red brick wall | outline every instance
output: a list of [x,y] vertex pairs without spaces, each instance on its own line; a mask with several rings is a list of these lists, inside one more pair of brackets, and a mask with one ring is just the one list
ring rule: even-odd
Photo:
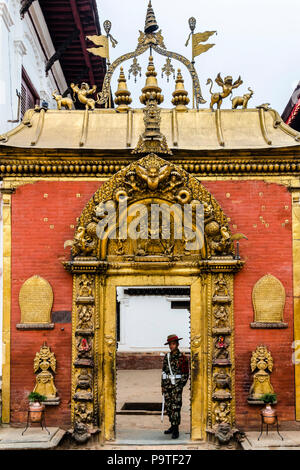
[[47,406],[47,425],[58,424],[68,426],[70,422],[71,348],[71,324],[56,323],[53,330],[28,331],[17,330],[15,325],[20,322],[20,310],[18,300],[19,291],[22,284],[25,280],[35,274],[42,276],[50,282],[54,292],[53,311],[71,310],[72,302],[72,276],[64,270],[61,261],[69,257],[70,248],[64,249],[64,241],[73,238],[74,230],[70,225],[76,225],[76,218],[80,216],[82,210],[89,199],[99,186],[98,182],[40,182],[19,187],[12,197],[12,314],[11,337],[11,422],[16,423],[25,421],[28,393],[33,390],[35,379],[33,372],[33,358],[45,340],[57,358],[57,371],[55,382],[61,401],[60,406]]
[[[134,353],[128,352],[118,352],[116,361],[118,370],[140,370],[157,369],[161,369],[163,364],[163,360],[164,354],[163,356],[155,352]],[[185,353],[188,358],[189,358],[189,354]]]
[[[284,186],[256,181],[217,181],[204,183],[216,198],[230,218],[233,232],[242,232],[250,239],[241,241],[241,255],[247,261],[244,269],[236,276],[235,289],[236,392],[238,425],[244,427],[258,423],[259,408],[247,405],[248,392],[251,384],[250,363],[251,352],[262,342],[269,347],[274,360],[274,370],[272,374],[272,383],[278,396],[279,419],[294,420],[294,371],[291,359],[293,334],[292,262],[291,211],[291,197]],[[41,182],[20,187],[12,197],[12,318],[11,341],[11,419],[13,423],[24,422],[27,403],[26,396],[34,388],[33,359],[45,339],[55,354],[57,361],[57,372],[55,381],[61,401],[59,407],[47,407],[47,420],[49,425],[58,424],[66,426],[70,424],[71,342],[71,324],[56,324],[53,331],[18,331],[15,326],[20,320],[18,297],[21,285],[30,275],[39,274],[50,282],[54,291],[53,311],[71,310],[72,292],[72,276],[63,269],[61,261],[69,257],[69,249],[63,250],[64,241],[73,238],[74,230],[70,225],[76,225],[76,219],[91,196],[99,186],[98,182],[64,182]],[[287,296],[284,317],[289,326],[286,330],[256,330],[249,328],[253,317],[251,294],[255,282],[267,272],[279,278],[285,287]]]
[[[292,255],[291,195],[284,186],[256,181],[220,181],[218,182],[204,182],[205,186],[215,197],[222,207],[227,216],[231,218],[231,226],[233,233],[242,231],[249,239],[240,241],[240,255],[247,262],[241,272],[236,275],[234,293],[235,321],[236,396],[236,404],[237,424],[242,427],[258,426],[260,422],[259,411],[261,407],[246,404],[251,381],[250,362],[251,354],[258,344],[264,344],[270,349],[274,362],[274,367],[271,377],[271,381],[278,400],[277,409],[280,420],[295,420],[294,395],[294,368],[292,362],[293,322]],[[249,324],[255,319],[252,304],[252,289],[257,280],[267,273],[274,275],[282,282],[286,291],[286,303],[284,313],[284,321],[288,322],[288,328],[280,330],[252,329]]]

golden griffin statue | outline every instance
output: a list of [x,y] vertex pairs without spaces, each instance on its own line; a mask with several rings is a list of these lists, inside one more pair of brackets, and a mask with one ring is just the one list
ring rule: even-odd
[[218,110],[221,106],[224,98],[228,97],[232,92],[232,90],[240,86],[243,82],[240,76],[239,76],[237,80],[233,83],[233,78],[230,76],[226,76],[223,81],[221,77],[220,72],[216,77],[215,81],[221,88],[222,86],[223,91],[221,92],[212,93],[212,88],[213,82],[211,78],[210,77],[207,81],[207,85],[211,84],[210,88],[211,100],[210,107],[213,111],[213,107],[216,103]]

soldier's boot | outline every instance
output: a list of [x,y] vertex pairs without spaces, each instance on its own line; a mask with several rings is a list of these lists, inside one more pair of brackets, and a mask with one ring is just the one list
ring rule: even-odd
[[164,434],[171,434],[173,431],[173,425],[171,425],[170,428],[164,431]]
[[180,426],[177,425],[173,426],[172,437],[172,439],[177,439],[179,436],[179,427]]

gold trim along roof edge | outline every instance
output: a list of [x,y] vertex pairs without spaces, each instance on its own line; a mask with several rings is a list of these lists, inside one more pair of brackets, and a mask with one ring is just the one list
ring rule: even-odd
[[[15,128],[4,134],[0,135],[0,155],[10,148],[29,149],[43,149],[70,150],[74,149],[108,151],[127,151],[127,155],[134,149],[141,134],[144,130],[143,109],[131,109],[126,113],[119,113],[115,110],[109,109],[97,109],[88,112],[88,122],[85,118],[85,110],[46,110],[39,108],[26,112],[22,122]],[[180,114],[174,109],[161,109],[161,131],[166,137],[169,147],[173,150],[185,151],[244,150],[274,149],[291,147],[300,148],[300,134],[283,122],[278,112],[270,108],[259,107],[251,109],[223,109],[216,112],[209,109],[191,110]],[[85,131],[85,140],[82,139],[83,126]]]

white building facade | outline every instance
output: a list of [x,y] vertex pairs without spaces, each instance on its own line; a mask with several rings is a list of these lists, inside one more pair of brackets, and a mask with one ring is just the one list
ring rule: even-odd
[[[45,99],[51,109],[57,105],[52,97],[52,93],[55,89],[66,90],[67,86],[63,72],[58,61],[54,64],[47,77],[45,71],[46,60],[56,53],[43,15],[38,2],[33,2],[29,10],[30,14],[25,14],[23,20],[20,15],[21,2],[17,0],[0,1],[0,45],[1,49],[0,60],[0,134],[6,132],[15,126],[20,119],[22,113],[21,105],[26,103],[25,92],[31,92],[37,104]],[[30,103],[28,96],[26,101]]]
[[190,348],[190,311],[189,307],[190,297],[188,292],[178,295],[178,289],[170,287],[166,288],[160,287],[154,290],[150,288],[131,288],[117,287],[118,315],[117,327],[118,331],[118,353],[164,353],[170,349],[165,344],[168,335],[173,334],[183,338],[180,342],[180,350],[188,352]]

